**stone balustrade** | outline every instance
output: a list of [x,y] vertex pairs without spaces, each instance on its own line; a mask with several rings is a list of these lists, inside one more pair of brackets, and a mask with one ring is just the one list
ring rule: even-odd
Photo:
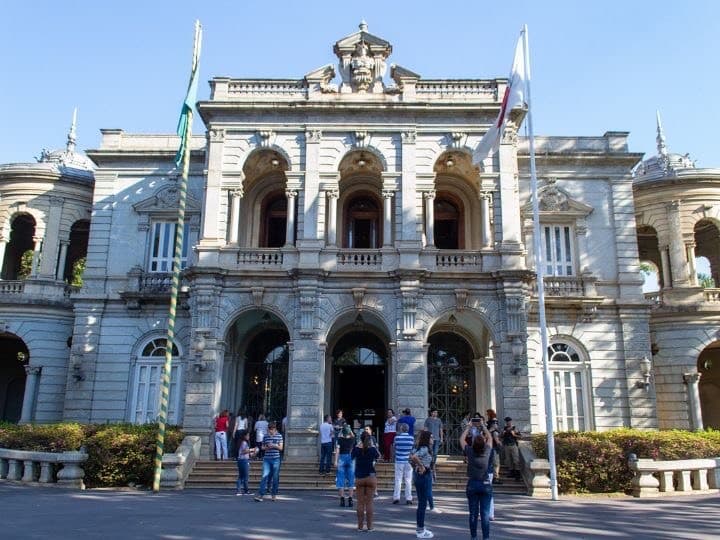
[[0,448],[0,479],[29,483],[38,482],[42,484],[56,483],[60,486],[79,489],[85,489],[83,479],[85,474],[81,465],[88,459],[88,453],[73,451],[56,453],[28,451]]
[[551,497],[550,477],[550,465],[548,460],[544,459],[538,459],[534,452],[530,441],[519,441],[519,451],[521,467],[521,471],[525,483],[528,488],[528,495],[538,498],[547,498]]
[[267,266],[282,267],[284,259],[284,253],[279,249],[268,248],[264,249],[239,249],[237,252],[237,264],[240,266]]
[[382,265],[382,251],[377,250],[345,249],[337,252],[337,265],[339,268],[356,267],[373,267],[380,268]]
[[705,301],[708,302],[716,303],[720,302],[720,288],[705,288],[703,292]]
[[19,294],[23,293],[25,280],[10,280],[6,281],[0,281],[0,294]]
[[440,251],[435,258],[436,268],[441,269],[448,269],[457,270],[468,269],[477,272],[482,270],[482,255],[478,252],[460,251],[454,252]]
[[632,484],[632,494],[636,497],[647,497],[677,493],[687,493],[692,494],[720,489],[720,458],[676,460],[672,461],[657,461],[650,459],[638,459],[634,454],[630,454],[628,461],[629,467],[634,473]]
[[181,443],[175,453],[163,455],[161,477],[161,488],[180,490],[184,488],[185,482],[200,454],[201,440],[200,436],[186,436]]

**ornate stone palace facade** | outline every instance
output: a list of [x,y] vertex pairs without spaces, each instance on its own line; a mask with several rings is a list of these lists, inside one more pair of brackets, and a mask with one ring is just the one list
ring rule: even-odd
[[[288,419],[288,456],[313,457],[317,452],[317,428],[323,415],[341,407],[352,420],[380,427],[386,408],[410,408],[422,420],[430,406],[438,406],[452,436],[445,452],[453,452],[463,412],[491,408],[511,417],[526,431],[544,431],[544,398],[538,326],[527,141],[516,133],[525,112],[517,109],[496,153],[476,164],[472,152],[498,113],[507,80],[428,80],[397,64],[387,69],[392,46],[361,28],[334,45],[338,68],[328,64],[299,79],[212,79],[210,99],[197,104],[207,133],[193,138],[180,303],[170,397],[170,420],[207,439],[214,414],[224,408]],[[609,132],[597,137],[536,137],[553,405],[559,429],[590,429],[720,426],[719,289],[699,287],[695,274],[696,257],[707,258],[716,284],[720,279],[720,169],[696,169],[686,157],[668,153],[662,141],[658,155],[640,164],[642,155],[628,151],[626,132]],[[0,256],[4,257],[0,287],[0,402],[3,418],[15,421],[153,422],[164,353],[179,174],[172,161],[179,142],[173,135],[139,135],[104,129],[100,148],[86,152],[92,163],[75,151],[74,132],[63,151],[44,152],[38,163],[0,165]],[[647,298],[642,289],[641,260],[657,267],[662,287]],[[86,261],[82,288],[68,283]]]

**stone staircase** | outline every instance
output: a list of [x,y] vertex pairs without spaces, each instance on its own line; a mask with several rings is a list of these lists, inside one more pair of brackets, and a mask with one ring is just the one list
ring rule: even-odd
[[[326,490],[330,491],[335,489],[335,476],[334,472],[324,477],[318,474],[318,462],[287,461],[282,464],[280,476],[281,489],[290,491],[297,490]],[[201,460],[196,463],[185,484],[186,489],[234,489],[238,471],[234,461]],[[466,483],[466,465],[459,459],[442,460],[442,455],[436,464],[436,481],[433,487],[434,491],[464,491]],[[495,484],[494,489],[495,493],[512,494],[527,494],[527,489],[523,481],[508,478],[507,471],[501,470],[502,484]],[[381,462],[376,465],[378,480],[378,490],[382,492],[392,491],[394,479],[394,464]],[[251,491],[256,491],[260,481],[262,466],[261,461],[251,461],[249,485]]]

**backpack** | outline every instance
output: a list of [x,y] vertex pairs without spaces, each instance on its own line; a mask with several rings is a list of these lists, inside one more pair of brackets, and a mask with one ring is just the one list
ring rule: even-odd
[[[482,482],[490,482],[490,478],[489,476],[494,470],[493,466],[494,462],[495,449],[491,447],[488,457],[488,461],[485,467],[485,471],[482,477]],[[468,462],[468,476],[470,476],[470,461],[475,459],[475,455],[474,451],[471,446],[465,447],[470,450],[467,452]]]

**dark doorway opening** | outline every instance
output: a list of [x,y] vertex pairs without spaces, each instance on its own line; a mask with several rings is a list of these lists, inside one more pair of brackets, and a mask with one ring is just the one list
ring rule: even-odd
[[362,428],[369,424],[375,435],[383,425],[387,401],[387,378],[386,363],[387,349],[378,337],[368,332],[349,332],[339,340],[333,351],[332,410],[343,409],[345,417],[351,426],[358,425]]
[[25,368],[29,363],[29,357],[28,350],[22,340],[11,335],[0,336],[0,421],[16,423],[20,420],[25,390],[26,376]]

